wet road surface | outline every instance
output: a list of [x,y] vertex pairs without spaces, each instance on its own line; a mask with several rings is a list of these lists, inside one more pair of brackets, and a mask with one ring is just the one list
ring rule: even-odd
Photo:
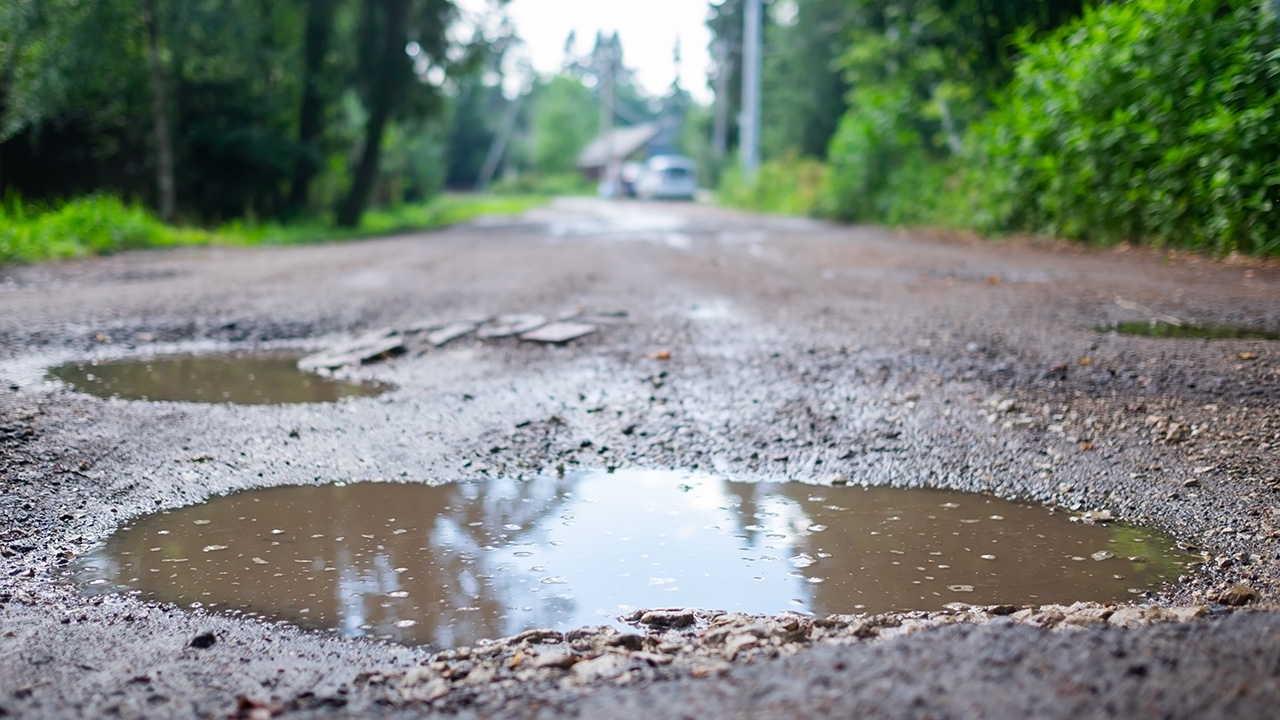
[[[1277,618],[1269,612],[1228,610],[1224,603],[1269,607],[1280,595],[1278,352],[1274,340],[1146,338],[1096,330],[1135,321],[1280,330],[1280,271],[1274,265],[1028,242],[999,243],[762,217],[697,206],[566,200],[519,218],[490,220],[438,232],[348,244],[283,249],[166,251],[0,270],[0,709],[17,716],[418,715],[433,708],[472,714],[633,716],[636,706],[707,716],[818,717],[834,711],[873,717],[1223,717],[1275,707]],[[1112,517],[1159,527],[1204,561],[1170,591],[1135,597],[1137,606],[943,611],[872,619],[663,613],[629,617],[634,632],[558,633],[440,654],[112,595],[87,597],[58,578],[124,520],[240,489],[373,481],[477,483],[607,469],[706,471],[738,482],[783,481],[947,488],[1048,504],[1088,522]],[[469,335],[349,371],[347,379],[386,383],[388,393],[329,404],[240,406],[93,398],[45,377],[50,366],[192,353],[322,350],[369,329],[431,327],[511,313],[590,319],[597,331],[562,345]]]

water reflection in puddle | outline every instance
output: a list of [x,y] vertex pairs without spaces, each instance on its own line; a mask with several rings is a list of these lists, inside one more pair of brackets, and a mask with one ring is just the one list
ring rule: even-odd
[[1124,322],[1116,325],[1098,328],[1102,332],[1115,332],[1125,335],[1133,335],[1162,338],[1199,339],[1273,340],[1280,340],[1280,334],[1259,329],[1224,326],[1206,326],[1180,325],[1164,322]]
[[332,628],[347,636],[386,636],[401,642],[449,647],[539,628],[607,624],[629,609],[678,606],[764,613],[797,611],[821,614],[940,608],[950,602],[1018,604],[1126,599],[1178,576],[1184,559],[1162,533],[1116,524],[1105,527],[1072,523],[1065,515],[984,496],[931,490],[832,488],[795,484],[747,484],[673,473],[635,471],[446,485],[365,484],[278,488],[238,493],[200,505],[139,519],[75,565],[75,581],[93,590],[134,592],[143,598],[286,620],[308,627]]
[[377,395],[387,390],[386,386],[375,384],[360,384],[327,378],[297,369],[297,355],[224,356],[175,356],[146,359],[66,364],[50,369],[49,375],[66,383],[75,390],[100,397],[139,400],[209,403],[261,404],[332,402],[345,397]]

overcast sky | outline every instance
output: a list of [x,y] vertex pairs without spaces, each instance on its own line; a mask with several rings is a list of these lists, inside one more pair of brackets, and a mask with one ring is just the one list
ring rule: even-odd
[[580,53],[589,51],[597,31],[619,32],[627,65],[637,71],[637,81],[652,94],[663,94],[669,88],[675,73],[673,49],[679,37],[682,49],[681,85],[700,102],[710,102],[706,80],[709,63],[708,47],[710,35],[705,23],[708,12],[708,0],[512,0],[508,8],[518,34],[525,40],[535,69],[542,73],[554,73],[560,69],[565,39],[571,31],[576,31]]

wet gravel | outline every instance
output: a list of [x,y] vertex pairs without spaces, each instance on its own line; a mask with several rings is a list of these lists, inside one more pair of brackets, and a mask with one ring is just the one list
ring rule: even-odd
[[[1275,342],[1174,340],[1099,333],[1094,329],[1156,313],[1196,323],[1280,329],[1280,269],[1273,265],[1024,242],[1000,243],[756,217],[696,206],[646,206],[573,200],[519,219],[355,244],[286,249],[165,251],[0,271],[0,710],[15,716],[241,717],[422,714],[634,716],[638,707],[669,716],[1059,717],[1225,717],[1275,706],[1279,617],[1266,610],[1280,598],[1279,354]],[[991,608],[859,618],[752,617],[681,611],[632,617],[633,631],[542,633],[441,654],[112,597],[87,598],[60,581],[61,569],[124,519],[243,488],[342,481],[441,482],[564,472],[576,468],[686,468],[751,479],[947,487],[1051,504],[1088,522],[1119,518],[1165,528],[1206,561],[1181,584],[1129,606]],[[46,367],[69,361],[260,349],[319,350],[369,329],[413,327],[517,312],[590,319],[599,331],[561,346],[467,336],[352,370],[351,377],[394,385],[387,395],[320,406],[232,406],[102,400],[79,395],[43,378]]]

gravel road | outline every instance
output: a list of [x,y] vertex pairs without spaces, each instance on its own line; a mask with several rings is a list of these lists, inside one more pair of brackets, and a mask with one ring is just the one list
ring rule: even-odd
[[[0,714],[21,717],[415,717],[435,713],[482,717],[1045,717],[1270,717],[1280,696],[1280,519],[1280,342],[1173,340],[1100,333],[1096,328],[1166,316],[1188,323],[1280,329],[1280,265],[1132,249],[1093,250],[1042,241],[981,242],[970,238],[762,217],[695,205],[614,203],[565,199],[521,217],[355,243],[272,249],[199,249],[133,253],[0,271]],[[61,580],[64,567],[130,517],[246,488],[372,480],[433,483],[552,473],[579,468],[695,469],[740,479],[935,487],[982,492],[1161,527],[1204,560],[1175,587],[1119,605],[970,608],[869,617],[743,616],[706,609],[635,613],[621,627],[548,630],[439,653],[111,596],[86,597]],[[585,319],[598,332],[558,345],[469,336],[354,369],[352,377],[392,384],[388,394],[330,405],[242,406],[131,402],[90,398],[44,378],[47,367],[67,361],[254,349],[314,351],[377,328],[415,329],[508,312]]]

